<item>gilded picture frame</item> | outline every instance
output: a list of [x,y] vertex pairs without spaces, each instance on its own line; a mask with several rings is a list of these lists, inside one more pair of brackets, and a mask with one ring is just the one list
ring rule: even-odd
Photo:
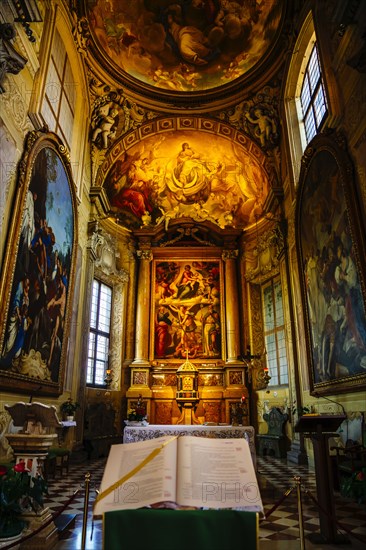
[[14,196],[12,220],[8,229],[0,286],[0,388],[7,391],[35,395],[60,395],[63,391],[74,278],[77,228],[75,187],[73,183],[68,152],[57,135],[45,131],[32,131],[26,137],[24,151],[18,166],[17,182]]
[[302,291],[311,395],[328,394],[364,390],[366,385],[366,285],[365,262],[366,253],[364,217],[358,196],[352,162],[347,152],[344,138],[336,133],[326,136],[318,135],[305,151],[299,182],[296,215],[296,237],[301,287]]
[[224,289],[223,284],[222,261],[216,258],[184,258],[170,258],[153,260],[152,319],[153,319],[150,342],[151,359],[160,362],[181,362],[188,356],[189,361],[217,363],[225,359],[225,349],[223,338],[225,331],[223,304]]

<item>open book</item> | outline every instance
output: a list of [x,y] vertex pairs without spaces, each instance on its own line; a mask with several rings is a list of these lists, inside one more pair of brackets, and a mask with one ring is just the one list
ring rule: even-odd
[[214,439],[189,436],[174,437],[167,436],[145,441],[125,444],[113,445],[110,451],[94,510],[94,515],[100,515],[107,511],[134,509],[162,502],[173,502],[180,506],[204,508],[233,508],[247,511],[262,512],[263,506],[248,444],[245,439]]

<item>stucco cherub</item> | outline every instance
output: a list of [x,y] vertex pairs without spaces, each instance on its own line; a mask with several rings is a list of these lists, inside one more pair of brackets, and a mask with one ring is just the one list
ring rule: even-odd
[[244,113],[245,118],[250,122],[256,126],[255,134],[259,139],[262,147],[265,147],[265,145],[271,143],[276,136],[277,138],[277,128],[274,119],[266,114],[263,108],[257,107],[253,110],[254,118],[251,114],[249,110]]
[[94,126],[94,130],[92,136],[92,142],[96,142],[99,136],[101,136],[101,140],[102,148],[107,149],[109,142],[109,140],[114,138],[116,135],[117,126],[118,122],[118,109],[111,104],[102,106],[98,109],[93,126]]

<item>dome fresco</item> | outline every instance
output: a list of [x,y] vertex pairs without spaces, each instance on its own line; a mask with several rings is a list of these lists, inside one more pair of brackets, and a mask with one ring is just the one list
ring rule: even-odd
[[263,206],[269,190],[269,184],[267,174],[255,158],[241,146],[235,142],[213,134],[203,134],[198,131],[182,131],[165,132],[156,136],[150,136],[119,155],[114,162],[105,179],[104,186],[110,205],[110,210],[122,225],[131,229],[138,228],[144,225],[164,223],[166,230],[171,219],[187,217],[199,222],[210,221],[222,228],[228,226],[244,228],[254,223],[263,213]]
[[123,78],[131,78],[145,85],[171,92],[197,92],[214,89],[231,83],[242,77],[256,66],[269,52],[275,40],[282,14],[282,0],[240,0],[236,1],[220,0],[179,0],[175,2],[163,0],[86,0],[87,16],[94,41],[102,56],[112,62],[116,75],[122,71]]

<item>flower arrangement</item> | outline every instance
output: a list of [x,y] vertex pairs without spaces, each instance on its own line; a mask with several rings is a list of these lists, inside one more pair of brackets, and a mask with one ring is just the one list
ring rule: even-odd
[[142,395],[140,394],[138,398],[137,404],[129,409],[128,408],[127,415],[128,421],[141,421],[146,420],[146,409],[145,404],[144,404],[142,399]]
[[26,469],[24,462],[20,462],[14,466],[0,466],[0,539],[19,535],[26,525],[26,521],[22,520],[21,513],[31,510],[36,512],[43,507],[43,495],[48,494],[46,482],[42,476],[31,477],[29,470]]
[[354,498],[359,504],[366,503],[366,468],[361,469],[357,469],[353,472],[351,476],[346,476],[341,479],[341,495],[347,497]]
[[76,411],[80,406],[81,405],[77,402],[73,401],[71,397],[66,400],[68,401],[63,402],[60,407],[60,411],[66,416],[74,416],[74,415]]

